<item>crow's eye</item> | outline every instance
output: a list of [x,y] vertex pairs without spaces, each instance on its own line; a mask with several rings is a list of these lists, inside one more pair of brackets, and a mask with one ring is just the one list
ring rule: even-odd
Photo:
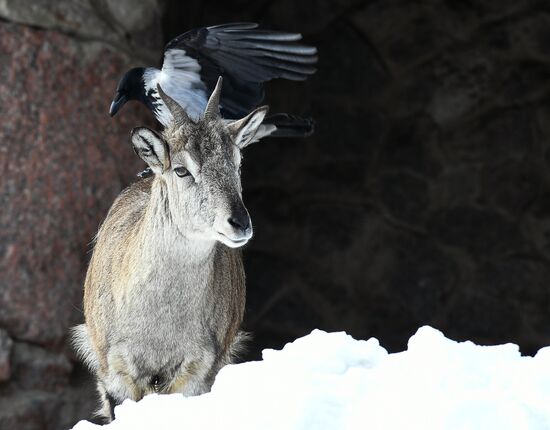
[[177,175],[179,177],[183,177],[190,176],[190,172],[184,167],[178,167],[174,169],[174,171]]

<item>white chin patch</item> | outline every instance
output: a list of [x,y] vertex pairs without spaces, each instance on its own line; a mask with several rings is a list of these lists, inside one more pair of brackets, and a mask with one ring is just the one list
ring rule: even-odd
[[250,239],[250,237],[245,237],[241,239],[236,240],[228,238],[228,237],[220,233],[218,233],[216,239],[217,240],[227,246],[231,248],[238,248],[244,246]]

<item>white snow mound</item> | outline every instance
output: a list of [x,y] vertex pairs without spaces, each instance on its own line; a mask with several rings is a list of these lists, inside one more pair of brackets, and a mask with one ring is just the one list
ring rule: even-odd
[[[328,333],[318,330],[287,345],[280,351],[264,350],[262,361],[227,366],[220,371],[210,393],[186,398],[180,395],[151,395],[138,402],[127,400],[115,409],[116,420],[104,427],[114,430],[178,429],[271,430],[386,429],[489,430],[550,429],[550,347],[541,349],[535,357],[521,357],[517,345],[479,346],[469,342],[459,343],[448,339],[440,332],[430,327],[422,327],[409,341],[407,351],[389,355],[374,337],[368,341],[356,340],[344,333]],[[81,420],[73,430],[96,430],[101,427]]]

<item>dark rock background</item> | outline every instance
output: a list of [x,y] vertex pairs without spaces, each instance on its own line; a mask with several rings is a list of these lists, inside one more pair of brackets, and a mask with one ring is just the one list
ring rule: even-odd
[[95,403],[86,373],[76,362],[65,342],[68,328],[80,320],[81,286],[92,236],[115,196],[140,167],[127,144],[128,130],[151,119],[141,107],[129,104],[114,121],[105,114],[118,77],[129,65],[153,61],[165,41],[187,29],[221,22],[252,20],[272,28],[303,32],[306,42],[320,47],[319,73],[305,83],[273,82],[268,87],[268,103],[277,110],[315,117],[317,133],[307,140],[267,140],[246,150],[243,168],[244,198],[255,225],[255,238],[244,252],[249,287],[245,328],[255,334],[246,359],[257,358],[262,348],[278,346],[313,329],[344,330],[361,339],[375,336],[391,351],[403,349],[409,336],[421,325],[430,324],[456,339],[471,339],[479,343],[517,342],[525,354],[550,344],[550,34],[550,5],[544,1],[495,1],[315,0],[237,1],[231,2],[159,0],[139,3],[77,0],[12,2],[0,4],[0,87],[1,135],[0,238],[0,428],[39,429],[68,428],[77,418],[88,417]]

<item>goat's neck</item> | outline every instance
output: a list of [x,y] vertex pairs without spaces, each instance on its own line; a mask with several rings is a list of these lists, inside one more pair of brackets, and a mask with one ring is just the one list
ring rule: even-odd
[[166,184],[160,179],[154,179],[152,186],[150,198],[144,213],[142,221],[139,225],[141,241],[145,248],[141,250],[143,256],[147,258],[163,259],[168,258],[178,260],[183,266],[201,267],[211,267],[216,245],[215,240],[204,240],[187,235],[178,228],[170,214],[170,202],[167,195]]

